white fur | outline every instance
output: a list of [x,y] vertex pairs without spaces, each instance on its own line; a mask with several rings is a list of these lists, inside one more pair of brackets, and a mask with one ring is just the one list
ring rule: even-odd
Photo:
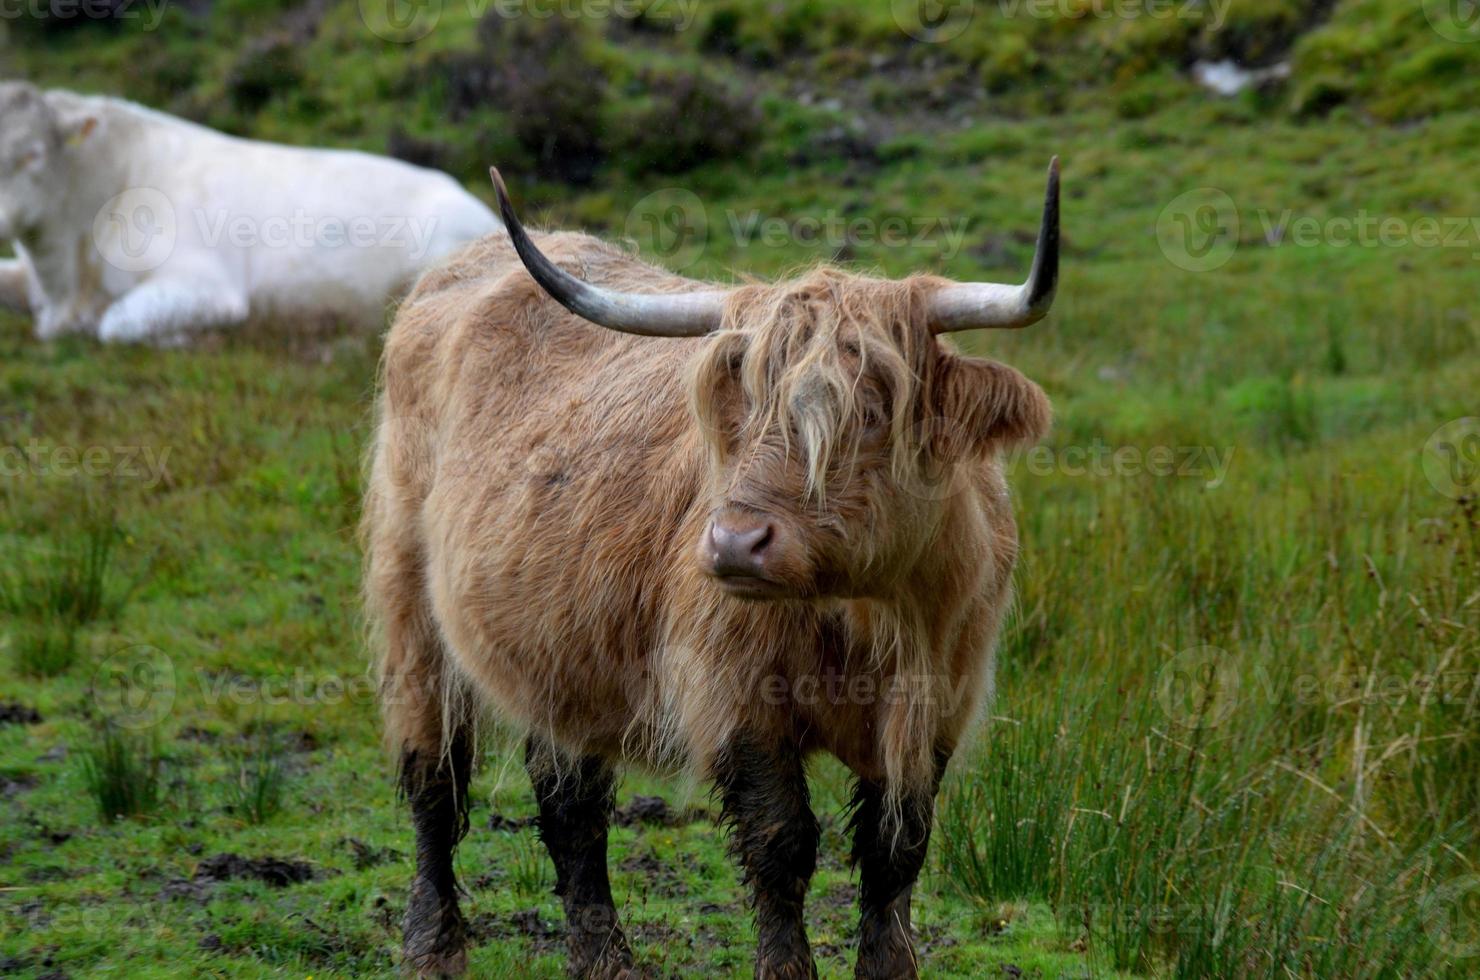
[[492,211],[446,174],[359,152],[297,148],[235,138],[128,102],[8,83],[0,87],[0,238],[11,238],[18,259],[0,262],[0,305],[29,308],[42,339],[70,331],[93,334],[106,341],[165,340],[202,327],[231,327],[253,320],[336,322],[368,330],[384,326],[387,301],[398,298],[424,268],[468,241],[502,229]]

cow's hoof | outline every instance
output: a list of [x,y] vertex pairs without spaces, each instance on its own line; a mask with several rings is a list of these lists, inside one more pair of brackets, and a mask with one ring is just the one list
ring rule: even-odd
[[755,974],[757,980],[817,980],[816,964],[809,958],[804,960],[794,960],[772,963],[762,962],[757,964]]
[[452,954],[436,953],[427,953],[417,956],[407,953],[406,962],[412,974],[420,980],[445,980],[445,978],[460,978],[467,973],[467,957],[464,949]]
[[918,975],[916,962],[910,949],[892,950],[886,954],[867,957],[860,956],[856,965],[855,980],[916,980]]
[[569,950],[569,974],[578,980],[637,980],[643,975],[634,967],[632,954],[624,936],[619,930],[598,939],[593,938],[581,943],[571,943]]
[[408,905],[403,932],[403,960],[408,970],[418,978],[460,977],[467,972],[466,944],[467,934],[466,924],[454,899],[442,899],[431,886],[419,881],[413,885],[411,900]]

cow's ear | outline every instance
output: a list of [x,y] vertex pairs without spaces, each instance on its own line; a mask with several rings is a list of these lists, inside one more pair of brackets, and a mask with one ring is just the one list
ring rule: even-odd
[[995,361],[951,355],[943,359],[937,389],[937,409],[941,420],[936,451],[946,458],[958,459],[980,449],[1032,444],[1043,438],[1051,427],[1052,413],[1048,398],[1039,386],[1015,369]]
[[98,114],[93,112],[77,112],[59,115],[57,122],[57,134],[62,145],[69,149],[81,146],[96,139],[102,127],[102,122]]

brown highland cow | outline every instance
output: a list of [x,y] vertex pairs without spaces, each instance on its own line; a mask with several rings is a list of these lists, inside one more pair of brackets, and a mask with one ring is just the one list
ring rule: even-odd
[[525,234],[494,172],[507,233],[476,242],[425,276],[400,310],[385,346],[379,425],[365,511],[368,603],[381,637],[381,685],[387,729],[413,816],[418,864],[403,928],[407,965],[426,977],[463,972],[466,940],[451,859],[464,829],[476,720],[484,710],[527,734],[526,759],[567,920],[570,969],[580,977],[635,976],[608,882],[605,852],[617,767],[631,764],[713,780],[754,903],[758,977],[815,977],[802,911],[820,834],[810,807],[803,759],[829,751],[856,774],[852,856],[860,877],[859,977],[914,977],[909,901],[927,847],[935,794],[945,766],[992,692],[995,640],[1009,599],[1018,539],[998,451],[1042,437],[1051,417],[1041,388],[1005,364],[962,356],[937,337],[952,330],[1025,327],[1048,312],[1058,266],[1058,162],[1053,163],[1032,274],[1024,285],[958,284],[925,274],[889,282],[822,267],[788,282],[721,287],[684,280],[581,233]]

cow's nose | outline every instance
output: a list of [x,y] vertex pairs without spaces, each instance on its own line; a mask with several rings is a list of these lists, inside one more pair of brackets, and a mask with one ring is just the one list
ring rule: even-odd
[[771,545],[776,537],[774,528],[769,522],[762,520],[739,522],[716,519],[711,522],[709,536],[714,559],[714,574],[721,576],[763,577],[765,561]]

